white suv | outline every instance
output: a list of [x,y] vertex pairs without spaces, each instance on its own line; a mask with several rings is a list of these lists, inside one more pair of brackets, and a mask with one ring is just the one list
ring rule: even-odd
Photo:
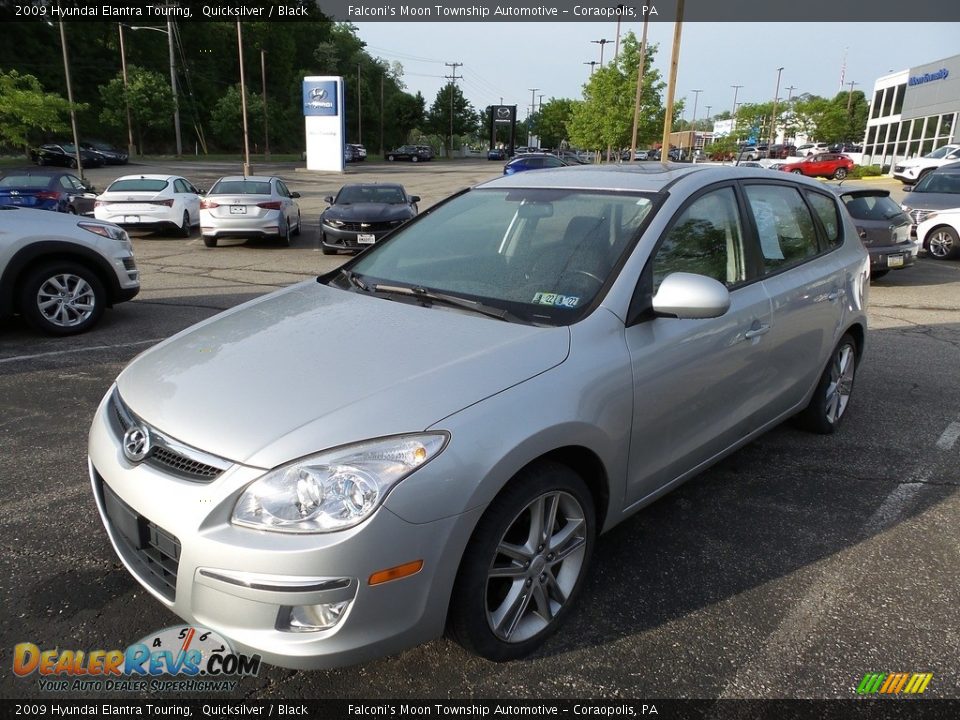
[[35,328],[52,335],[70,335],[88,330],[100,319],[106,307],[131,299],[140,291],[140,279],[129,237],[123,229],[110,223],[53,212],[0,205],[0,317],[19,314]]
[[926,174],[944,165],[960,160],[960,145],[953,144],[943,146],[922,157],[906,160],[894,166],[893,173],[894,178],[899,180],[905,184],[915,184]]

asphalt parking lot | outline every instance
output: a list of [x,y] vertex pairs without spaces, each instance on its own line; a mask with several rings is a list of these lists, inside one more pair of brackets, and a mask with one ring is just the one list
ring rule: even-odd
[[[933,672],[925,697],[960,698],[960,616],[955,602],[960,572],[960,263],[921,259],[916,267],[891,273],[872,287],[868,345],[843,431],[831,437],[808,436],[786,424],[758,440],[600,538],[587,587],[569,623],[533,659],[501,665],[479,660],[444,638],[391,658],[339,670],[307,672],[268,668],[242,682],[234,698],[851,698],[867,672]],[[144,288],[135,300],[111,310],[91,333],[66,340],[40,337],[15,320],[0,326],[0,470],[5,498],[0,522],[1,688],[2,697],[44,697],[35,678],[16,679],[10,671],[12,647],[23,641],[47,648],[119,649],[151,632],[180,622],[139,587],[115,557],[97,516],[86,473],[86,433],[95,408],[115,376],[134,355],[184,327],[247,299],[331,269],[347,257],[322,256],[317,239],[316,216],[345,179],[337,175],[294,172],[290,165],[255,169],[281,174],[302,197],[304,232],[289,249],[263,243],[227,244],[207,250],[196,234],[187,240],[145,235],[133,239]],[[397,180],[423,199],[422,208],[461,188],[500,173],[500,163],[473,162],[351,167],[348,178]],[[182,173],[203,188],[236,166],[191,163]],[[111,178],[140,168],[92,170],[88,176],[102,189]]]

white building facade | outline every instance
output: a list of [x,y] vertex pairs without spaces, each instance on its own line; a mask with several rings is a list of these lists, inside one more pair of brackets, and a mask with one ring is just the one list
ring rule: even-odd
[[879,165],[889,172],[898,161],[925,155],[936,148],[960,141],[960,54],[881,77],[875,82],[863,147],[863,165]]

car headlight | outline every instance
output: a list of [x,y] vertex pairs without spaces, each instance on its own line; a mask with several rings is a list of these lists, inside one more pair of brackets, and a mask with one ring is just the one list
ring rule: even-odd
[[257,529],[291,533],[321,533],[339,531],[361,523],[377,509],[392,487],[428,462],[444,449],[448,436],[444,433],[424,433],[367,441],[320,453],[272,470],[248,486],[235,505],[232,517],[233,524]]
[[91,222],[77,222],[78,227],[101,236],[123,242],[129,242],[129,237],[127,232],[118,226]]
[[332,227],[340,228],[345,225],[344,221],[340,220],[332,219],[324,219],[323,222]]

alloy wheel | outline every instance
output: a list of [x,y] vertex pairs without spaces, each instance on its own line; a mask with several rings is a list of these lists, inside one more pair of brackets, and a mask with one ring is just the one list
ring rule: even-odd
[[944,228],[939,228],[931,234],[928,244],[929,251],[935,258],[942,259],[949,257],[953,251],[954,239],[951,233]]
[[93,287],[82,277],[69,273],[60,273],[50,277],[41,284],[36,296],[37,308],[45,319],[53,325],[62,328],[71,328],[86,322],[93,314],[96,307],[96,297]]
[[845,412],[852,392],[855,368],[855,358],[852,346],[844,343],[837,351],[831,364],[830,379],[826,391],[826,418],[832,424],[838,422]]

